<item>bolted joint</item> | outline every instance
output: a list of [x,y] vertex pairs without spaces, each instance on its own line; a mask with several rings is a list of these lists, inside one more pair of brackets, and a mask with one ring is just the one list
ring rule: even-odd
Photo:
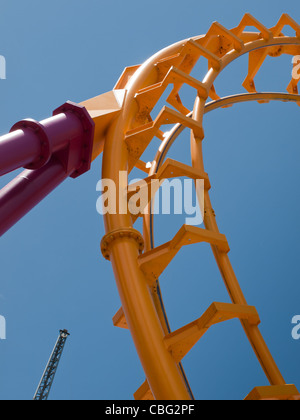
[[110,249],[113,242],[120,239],[129,238],[135,240],[138,245],[139,249],[139,252],[141,255],[144,249],[144,241],[143,237],[140,232],[132,228],[122,228],[124,229],[119,229],[111,232],[104,236],[101,242],[101,251],[103,255],[103,256],[106,260],[110,260]]
[[13,131],[21,130],[25,132],[28,130],[32,132],[37,136],[40,141],[41,148],[39,156],[32,162],[25,166],[25,169],[34,170],[39,169],[48,163],[52,155],[52,147],[51,142],[47,134],[45,127],[41,123],[36,121],[32,119],[25,119],[18,122],[11,128],[10,133],[15,132]]
[[214,217],[216,217],[216,215],[214,209],[210,207],[206,207],[204,210],[204,212],[205,216],[210,215]]
[[85,107],[69,101],[52,112],[54,117],[60,114],[65,114],[72,113],[80,120],[82,127],[82,133],[78,138],[69,144],[67,152],[63,151],[63,153],[58,153],[58,157],[62,160],[67,172],[74,169],[70,176],[76,178],[90,170],[92,160],[93,144],[95,128],[95,124]]

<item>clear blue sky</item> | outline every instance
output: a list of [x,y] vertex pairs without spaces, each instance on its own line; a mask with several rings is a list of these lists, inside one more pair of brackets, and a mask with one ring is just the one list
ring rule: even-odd
[[[0,314],[7,318],[7,341],[0,341],[0,399],[28,399],[32,398],[60,329],[67,328],[71,332],[51,395],[52,399],[129,399],[145,379],[128,331],[114,329],[111,319],[120,306],[119,299],[110,265],[102,258],[99,245],[104,232],[102,220],[96,212],[96,185],[101,175],[101,157],[89,173],[77,180],[69,180],[49,197],[1,239]],[[124,68],[142,62],[155,52],[176,41],[206,32],[212,22],[217,20],[228,28],[236,26],[245,12],[251,12],[267,26],[272,27],[284,11],[300,22],[300,6],[296,0],[264,2],[258,0],[225,2],[221,0],[211,2],[167,0],[160,1],[114,0],[17,1],[1,2],[0,32],[0,53],[7,59],[7,81],[0,80],[0,134],[5,134],[16,121],[29,117],[39,120],[49,116],[53,110],[67,100],[79,102],[112,89]],[[256,306],[262,319],[261,330],[287,382],[300,385],[299,351],[300,343],[291,339],[292,316],[300,314],[299,257],[299,152],[299,107],[281,103],[267,105],[250,104],[218,111],[205,117],[205,160],[213,187],[212,198],[222,233],[227,235],[232,250],[230,257],[249,304]],[[183,363],[197,399],[242,399],[256,386],[268,384],[239,324],[235,321],[212,328]],[[172,328],[177,328],[199,317],[213,301],[229,301],[209,248],[202,245],[181,252],[161,280],[166,305]],[[257,80],[258,90],[284,90],[291,75],[291,58],[284,57],[274,61],[269,59]],[[218,86],[221,94],[243,92],[240,82],[246,73],[247,63],[242,61],[224,74]],[[169,220],[161,218],[156,225],[158,244],[164,241],[177,231]],[[188,159],[188,143],[174,146],[172,157]],[[2,187],[11,177],[4,177],[0,182]]]

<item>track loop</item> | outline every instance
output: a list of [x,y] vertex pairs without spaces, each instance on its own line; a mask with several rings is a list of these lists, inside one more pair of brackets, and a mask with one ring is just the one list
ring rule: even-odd
[[[123,115],[108,133],[105,154],[107,161],[117,161],[117,169],[104,165],[104,177],[117,179],[117,170],[125,170],[125,161],[129,172],[136,168],[143,170],[146,174],[144,185],[149,186],[155,180],[161,181],[172,176],[187,176],[192,179],[203,179],[205,183],[205,200],[204,229],[184,225],[172,240],[155,248],[153,237],[153,217],[151,213],[151,196],[147,197],[146,212],[130,216],[132,226],[139,216],[144,218],[144,238],[126,227],[130,220],[123,215],[105,216],[108,235],[102,240],[102,252],[107,259],[113,251],[115,256],[113,263],[122,302],[122,307],[114,318],[114,325],[130,329],[147,378],[145,382],[134,396],[139,399],[185,399],[193,397],[181,363],[182,358],[191,350],[208,328],[216,323],[235,318],[239,319],[260,364],[272,386],[264,389],[259,388],[249,395],[249,399],[262,399],[267,396],[277,399],[294,399],[300,397],[296,388],[287,386],[258,328],[259,318],[255,308],[248,305],[229,260],[229,247],[226,237],[219,232],[216,218],[209,196],[210,183],[203,164],[202,142],[204,138],[203,117],[207,109],[211,110],[249,100],[264,102],[271,100],[285,100],[299,103],[297,81],[292,81],[288,88],[289,94],[258,94],[253,80],[267,57],[283,54],[300,55],[300,26],[287,15],[283,15],[275,26],[269,29],[251,15],[247,13],[236,28],[229,30],[216,22],[212,24],[206,35],[190,39],[167,48],[140,67],[126,69],[117,85],[117,89],[128,89]],[[200,242],[204,242],[210,245],[232,302],[228,304],[215,303],[197,320],[175,332],[171,332],[164,307],[159,284],[159,277],[182,247]],[[221,99],[214,88],[214,83],[221,72],[235,60],[245,54],[249,54],[249,70],[243,85],[248,93]],[[173,141],[185,127],[191,129],[192,166],[170,160],[164,161]],[[138,257],[132,254],[130,260],[124,261],[121,251],[123,233],[127,240],[129,233],[137,241],[141,252],[145,242],[145,252]],[[154,137],[160,138],[162,144],[150,168],[141,158]],[[184,84],[194,88],[196,99],[194,110],[188,110],[179,95]],[[201,82],[190,75],[200,58],[207,59],[208,73]],[[159,101],[170,84],[173,88],[166,102],[176,109],[164,106],[157,116],[151,116]],[[286,37],[282,32],[287,24],[296,32],[296,37]],[[174,126],[169,133],[164,134],[163,127],[170,124]],[[127,201],[138,186],[134,185],[128,190]],[[124,240],[124,254],[128,258],[130,249]],[[123,275],[127,264],[131,267],[129,276]],[[245,32],[248,26],[256,28],[257,32]],[[206,104],[208,97],[213,99],[212,104]],[[127,155],[123,152],[125,143]]]

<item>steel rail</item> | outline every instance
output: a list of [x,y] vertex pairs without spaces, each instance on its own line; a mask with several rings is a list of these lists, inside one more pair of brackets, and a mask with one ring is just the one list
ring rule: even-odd
[[[118,240],[118,233],[133,228],[130,216],[126,214],[120,214],[114,215],[108,214],[104,216],[106,234],[112,237],[110,245],[110,257],[114,271],[124,313],[153,395],[158,399],[190,399],[191,395],[179,365],[174,360],[164,344],[165,333],[162,321],[159,317],[152,297],[147,285],[144,273],[140,269],[137,262],[139,251],[138,243],[129,235],[125,235],[122,240]],[[126,86],[127,94],[124,107],[122,112],[109,129],[104,149],[103,168],[102,174],[104,178],[113,180],[118,185],[119,171],[127,171],[128,151],[123,135],[134,126],[138,107],[135,96],[139,90],[156,82],[152,72],[153,68],[158,61],[175,54],[186,40],[165,49],[155,55],[144,64],[131,78]],[[224,68],[237,58],[250,52],[264,48],[286,45],[300,45],[300,40],[292,37],[280,37],[267,40],[256,40],[245,44],[241,51],[232,51],[223,57],[220,71],[211,68],[203,82],[206,86],[211,87],[219,74]],[[281,375],[256,328],[250,328],[243,323],[249,339],[271,383],[280,384],[285,383]],[[226,285],[233,302],[246,303],[227,257],[213,249]],[[199,169],[204,167],[202,158],[201,139],[192,138],[193,166]],[[195,120],[202,124],[206,100],[198,98],[193,115]],[[217,232],[217,225],[211,216],[206,216],[205,224]],[[123,208],[128,205],[126,197],[120,197],[118,204]],[[202,38],[198,37],[193,40]]]
[[[296,102],[300,102],[300,95],[289,94],[285,93],[247,93],[241,94],[227,96],[215,101],[210,102],[205,105],[205,114],[221,108],[237,104],[256,101],[273,101]],[[164,161],[165,160],[170,149],[174,143],[186,128],[181,124],[176,124],[165,139],[158,151],[152,164],[149,174],[151,176],[158,172]],[[151,202],[146,213],[145,217],[148,221],[147,225],[150,225],[150,233],[144,232],[144,237],[150,238],[150,243],[148,242],[145,246],[149,249],[154,249],[154,216],[152,211],[153,207],[153,202]],[[156,283],[156,291],[160,307],[168,332],[170,332],[169,323],[163,300],[159,280]],[[191,118],[193,114],[192,112],[187,116]]]

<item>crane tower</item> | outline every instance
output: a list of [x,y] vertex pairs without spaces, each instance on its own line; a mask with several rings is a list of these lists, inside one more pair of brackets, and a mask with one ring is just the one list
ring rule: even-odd
[[67,330],[60,330],[59,336],[48,363],[42,378],[35,394],[34,400],[40,401],[44,400],[48,400],[48,399],[58,366],[68,337],[70,335]]

